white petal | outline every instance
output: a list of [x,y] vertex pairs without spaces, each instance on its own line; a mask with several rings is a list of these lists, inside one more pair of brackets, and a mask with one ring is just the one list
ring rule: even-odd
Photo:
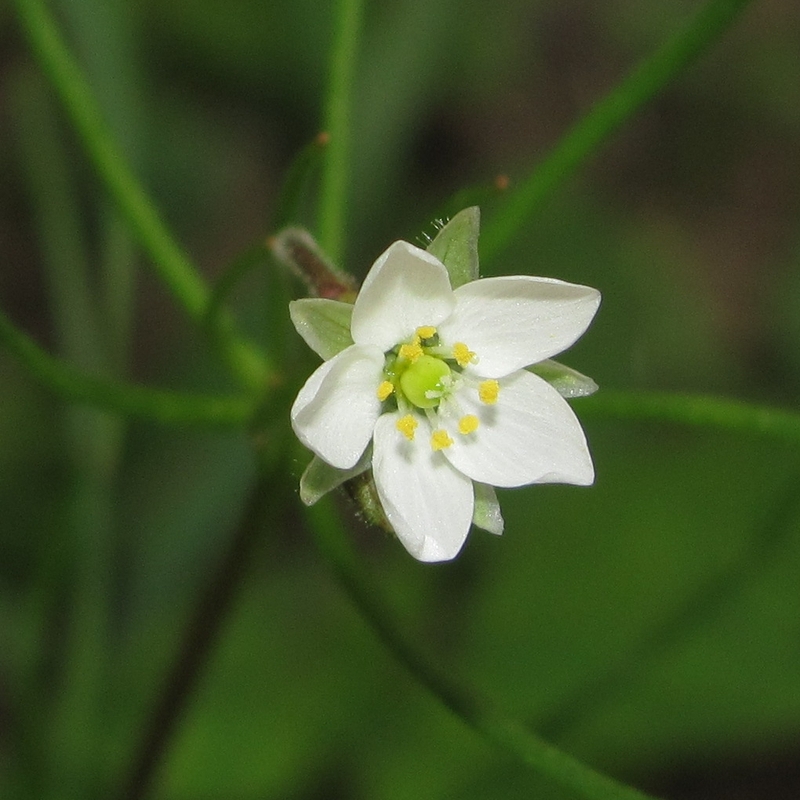
[[400,412],[383,414],[375,425],[373,472],[378,493],[386,515],[403,545],[417,560],[429,562],[450,560],[459,553],[468,534],[473,514],[473,495],[472,482],[454,468],[443,456],[441,451],[435,453],[430,446],[430,428],[426,420],[420,417],[414,440],[410,441],[395,428]]
[[468,367],[468,371],[483,377],[496,378],[551,357],[572,345],[588,327],[600,304],[600,293],[594,289],[551,279],[526,276],[508,276],[478,280],[460,287],[455,292],[457,302],[456,311],[438,328],[442,342],[450,345],[462,341],[477,355],[478,361]]
[[[501,388],[495,405],[485,405],[478,399],[477,384],[466,380],[452,401],[445,401],[440,408],[440,417],[450,432],[455,444],[442,451],[454,466],[474,480],[500,487],[509,487],[535,483],[566,483],[589,486],[594,481],[594,470],[584,434],[577,418],[565,400],[545,380],[525,371],[520,371],[499,382]],[[457,432],[457,419],[464,414],[475,414],[479,420],[479,429],[465,436]]]
[[354,466],[370,441],[375,422],[380,414],[380,403],[375,392],[383,377],[384,356],[378,349],[353,345],[319,367],[310,377],[299,393],[291,410],[292,427],[301,442],[329,464],[340,469],[348,469]]
[[455,306],[455,298],[451,289],[446,268],[434,256],[406,242],[398,241],[393,244],[377,259],[366,278],[354,306],[351,325],[353,340],[358,344],[378,346],[384,352],[412,336],[418,327],[431,325],[436,326],[450,314]]

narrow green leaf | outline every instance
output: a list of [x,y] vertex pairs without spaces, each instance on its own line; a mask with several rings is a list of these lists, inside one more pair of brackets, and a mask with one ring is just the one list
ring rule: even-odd
[[251,398],[195,395],[136,386],[98,377],[84,373],[48,354],[26,335],[17,329],[4,314],[0,311],[0,341],[35,380],[67,401],[81,403],[126,415],[174,425],[244,426],[254,416],[255,404]]
[[[151,259],[153,268],[192,320],[198,323],[203,323],[210,298],[210,291],[197,269],[174,239],[120,151],[77,64],[65,44],[48,10],[41,0],[14,0],[18,16],[31,48],[55,90],[73,126],[84,149],[109,193],[114,199],[138,240]],[[248,342],[238,337],[229,318],[222,314],[214,333],[219,349],[229,366],[246,386],[264,390],[271,368],[264,356]]]
[[661,422],[695,426],[700,428],[729,430],[754,435],[761,435],[800,444],[800,413],[756,405],[743,401],[700,395],[658,392],[611,390],[604,389],[589,399],[581,402],[580,410],[582,419],[607,419]]
[[516,234],[554,191],[625,122],[701,55],[710,48],[734,21],[738,15],[752,0],[710,0],[675,34],[641,63],[634,71],[597,103],[591,111],[572,127],[528,178],[509,190],[507,198],[496,215],[485,223],[480,252],[485,262],[494,257]]

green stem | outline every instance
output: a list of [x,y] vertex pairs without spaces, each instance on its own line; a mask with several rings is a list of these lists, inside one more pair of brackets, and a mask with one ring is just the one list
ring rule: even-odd
[[360,562],[348,542],[348,534],[325,502],[321,502],[307,511],[318,546],[333,567],[356,607],[395,657],[450,710],[464,722],[501,749],[511,754],[541,774],[586,800],[647,800],[648,796],[599,773],[539,738],[519,722],[496,711],[457,684],[442,670],[430,663],[397,628],[388,609],[381,598],[380,589],[366,575]]
[[[117,147],[111,134],[78,67],[61,37],[50,15],[41,0],[14,0],[18,15],[33,51],[56,91],[93,165],[144,249],[150,255],[155,270],[190,317],[197,323],[202,323],[209,300],[209,290],[198,271],[171,235]],[[262,355],[249,344],[236,336],[228,318],[222,318],[216,333],[220,349],[227,362],[244,384],[252,388],[262,389],[267,381],[269,369]]]
[[715,428],[770,437],[800,444],[800,413],[751,404],[744,401],[689,394],[657,392],[601,390],[590,398],[576,402],[574,406],[581,419],[604,418],[674,423],[709,428]]
[[136,386],[87,374],[48,354],[29,337],[17,329],[4,314],[0,311],[0,341],[25,368],[30,375],[46,388],[69,401],[85,404],[125,415],[135,416],[161,423],[177,425],[209,425],[238,426],[245,425],[251,418],[255,410],[255,402],[251,398],[195,395]]
[[324,116],[324,130],[330,136],[323,169],[320,202],[319,239],[322,248],[336,265],[341,266],[345,239],[348,170],[351,144],[350,115],[356,64],[356,57],[362,16],[363,0],[338,0],[336,8],[336,19]]
[[481,239],[482,262],[491,259],[504,247],[570,174],[602,145],[608,137],[681,72],[691,64],[719,38],[751,0],[709,0],[684,27],[670,38],[609,93],[557,143],[545,160],[516,189],[512,189],[501,213],[496,214],[483,228]]

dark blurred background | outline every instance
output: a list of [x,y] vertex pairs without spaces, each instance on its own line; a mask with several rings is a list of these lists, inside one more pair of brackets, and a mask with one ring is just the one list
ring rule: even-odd
[[[739,435],[615,421],[586,414],[598,477],[595,488],[535,487],[499,493],[507,525],[502,540],[476,531],[453,565],[420,566],[383,535],[354,526],[353,535],[407,627],[437,661],[589,763],[666,798],[800,798],[800,490],[800,456],[789,446]],[[488,269],[555,277],[599,287],[605,300],[593,329],[563,360],[607,387],[702,391],[795,408],[800,387],[800,6],[790,0],[756,0],[719,44],[631,122],[557,193]],[[196,598],[232,533],[254,470],[245,434],[168,428],[67,407],[35,384],[9,356],[0,352],[0,766],[11,797],[87,797],[125,771]],[[493,749],[440,707],[385,651],[345,598],[301,523],[295,486],[306,460],[299,450],[274,492],[270,523],[162,769],[153,796],[165,800],[277,798],[567,798]],[[355,139],[345,268],[360,276],[391,241],[432,231],[432,216],[455,191],[507,175],[513,187],[590,105],[686,20],[699,3],[678,1],[395,0],[367,5],[353,118]],[[89,78],[124,151],[180,241],[212,280],[241,252],[269,235],[280,185],[293,156],[319,132],[334,4],[316,2],[59,0],[50,4]],[[0,8],[0,304],[16,323],[43,344],[82,366],[161,386],[217,392],[234,388],[202,338],[183,318],[114,213],[27,49],[11,10]],[[246,327],[267,344],[279,335],[299,368],[289,374],[297,385],[316,363],[267,300],[279,287],[270,267],[247,278],[234,299]]]

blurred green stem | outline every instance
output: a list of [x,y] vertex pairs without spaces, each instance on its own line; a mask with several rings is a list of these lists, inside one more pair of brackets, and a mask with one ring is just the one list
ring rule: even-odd
[[[192,320],[202,324],[210,297],[208,287],[188,257],[174,240],[117,147],[112,136],[78,67],[62,39],[49,13],[41,0],[14,0],[18,15],[33,51],[57,93],[94,167],[142,246],[149,255],[156,271]],[[264,390],[271,369],[262,354],[235,334],[230,317],[220,314],[215,340],[223,357],[243,384],[255,390]]]
[[86,373],[47,353],[29,337],[14,326],[0,310],[0,341],[24,367],[30,375],[46,388],[67,401],[91,406],[120,414],[172,425],[243,426],[253,417],[256,406],[253,398],[240,396],[207,396],[141,387]]
[[426,659],[397,627],[389,610],[381,597],[380,588],[366,575],[363,564],[349,544],[349,534],[336,516],[328,501],[321,501],[306,512],[319,548],[330,563],[356,607],[394,656],[455,715],[497,747],[511,754],[542,775],[586,800],[647,800],[648,796],[599,773],[534,735],[521,723],[493,709],[489,705],[461,687],[447,674]]
[[518,187],[510,189],[506,200],[495,215],[483,226],[480,245],[482,263],[486,263],[497,255],[521,229],[532,215],[539,210],[552,192],[557,188],[625,122],[711,46],[726,30],[751,0],[709,0],[687,24],[640,64],[634,71],[595,105],[555,146],[548,155]]
[[602,389],[594,395],[574,404],[577,414],[584,419],[636,420],[671,423],[760,435],[800,444],[800,413],[755,405],[744,401],[689,394]]
[[[120,421],[94,409],[68,407],[63,409],[65,434],[62,448],[70,473],[69,491],[64,513],[66,542],[69,553],[69,619],[67,643],[57,707],[48,733],[52,740],[47,751],[60,753],[64,762],[89,786],[97,787],[106,760],[102,755],[102,739],[74,737],[75,728],[86,732],[90,738],[101,729],[101,688],[108,683],[108,638],[112,627],[108,618],[113,544],[111,525],[115,469],[122,435]],[[83,369],[100,372],[107,368],[106,338],[100,334],[97,307],[91,288],[87,251],[82,238],[83,227],[75,199],[78,194],[51,97],[39,73],[23,74],[15,87],[13,100],[18,124],[20,161],[24,167],[39,242],[58,349],[66,361]],[[60,587],[41,584],[40,592],[49,596],[52,614]],[[41,764],[51,788],[58,779],[47,770],[53,764]],[[41,661],[46,662],[43,641]]]
[[352,90],[355,80],[356,60],[363,8],[363,0],[337,0],[335,12],[335,25],[324,113],[324,130],[329,136],[322,177],[318,239],[322,248],[336,265],[341,267],[343,255],[347,217],[347,202],[351,133],[350,122],[351,116]]

